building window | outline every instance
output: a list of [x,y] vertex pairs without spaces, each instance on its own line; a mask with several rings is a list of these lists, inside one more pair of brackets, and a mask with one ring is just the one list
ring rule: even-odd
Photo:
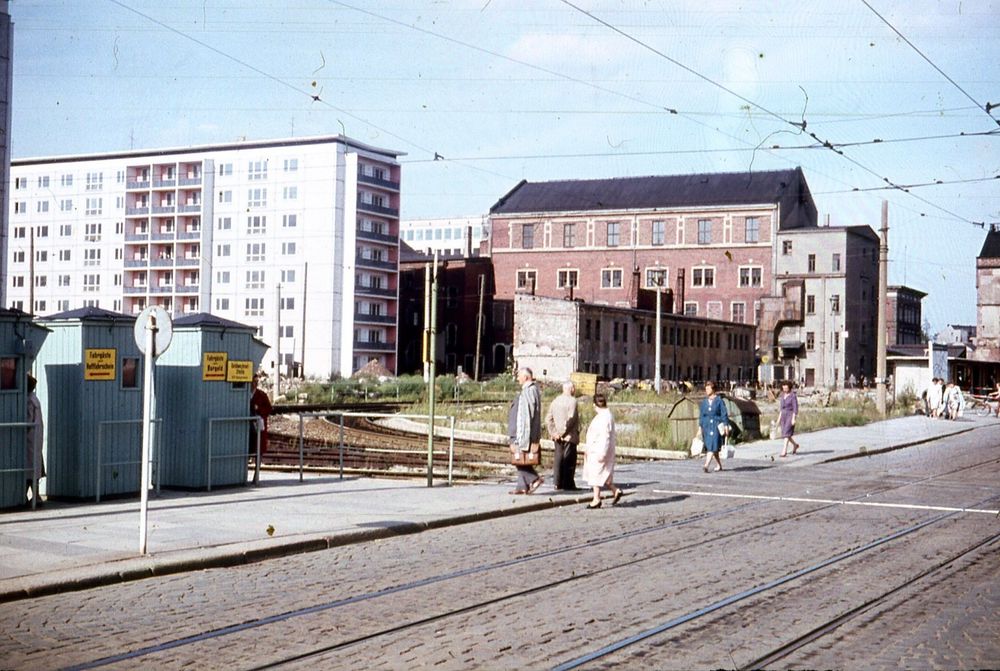
[[36,207],[37,213],[47,213],[49,210],[49,201],[45,200],[38,202]]
[[567,248],[571,248],[575,246],[575,239],[576,223],[568,223],[563,225],[563,247]]
[[83,292],[98,292],[100,289],[100,274],[85,274],[83,281]]
[[263,270],[255,270],[251,271],[247,271],[246,276],[245,289],[262,289],[264,286],[265,278],[265,274]]
[[26,238],[26,228],[23,226],[18,226],[13,229],[13,238]]
[[753,287],[758,288],[762,286],[762,267],[758,266],[745,266],[739,268],[739,287]]
[[217,230],[231,230],[231,217],[219,217],[217,220]]
[[692,287],[714,287],[714,267],[694,267],[692,270]]
[[531,223],[522,225],[522,249],[531,249],[534,247],[535,227],[535,223]]
[[221,257],[226,257],[230,256],[231,250],[230,244],[218,244],[216,250],[216,256]]
[[73,201],[70,199],[60,199],[60,212],[68,212],[72,211],[73,207]]
[[601,288],[621,288],[622,286],[623,271],[620,269],[602,269],[601,274]]
[[281,270],[281,283],[295,283],[296,279],[296,273],[294,269],[290,270]]
[[297,199],[297,186],[287,186],[283,188],[283,198],[286,200],[293,200]]
[[220,311],[229,310],[230,302],[230,298],[216,298],[215,303],[215,308]]
[[27,201],[19,201],[14,203],[14,214],[22,214],[27,212]]
[[665,243],[665,231],[666,225],[664,221],[653,221],[651,225],[651,244],[655,246],[664,245]]
[[254,216],[248,216],[247,221],[247,235],[258,235],[266,233],[266,216],[260,215],[256,215]]
[[831,296],[830,300],[831,304],[831,312],[837,315],[840,311],[840,296],[836,294]]
[[103,173],[99,172],[92,172],[86,174],[86,184],[85,188],[87,191],[100,190],[103,188]]
[[73,174],[63,174],[60,179],[60,183],[62,187],[71,187],[73,184]]
[[72,224],[61,224],[60,227],[60,237],[68,237],[72,235]]
[[[698,302],[684,302],[684,316],[698,316]],[[687,334],[685,330],[685,337]],[[687,344],[685,341],[685,345]]]
[[760,227],[759,220],[755,217],[747,217],[745,220],[745,241],[748,243],[755,243],[759,242],[759,235]]
[[620,222],[607,222],[607,246],[612,247],[620,246]]
[[266,207],[267,203],[267,188],[254,188],[248,190],[248,207]]
[[816,272],[816,254],[809,254],[807,258],[807,272],[812,273]]
[[219,176],[225,176],[232,175],[232,167],[233,169],[232,163],[220,163],[219,166]]
[[783,240],[782,243],[782,255],[790,255],[792,252],[792,240]]
[[665,268],[646,268],[645,283],[646,288],[668,287],[668,270]]
[[841,269],[841,253],[832,253],[832,272],[839,272]]
[[806,349],[809,351],[813,351],[815,348],[815,333],[811,331],[806,331]]
[[264,306],[264,299],[259,297],[257,298],[245,298],[245,316],[263,316]]
[[248,172],[248,180],[262,180],[267,178],[267,160],[249,161]]
[[27,188],[28,181],[27,177],[16,177],[15,180],[15,190],[19,190],[22,189]]
[[13,262],[18,263],[23,263],[25,259],[25,252],[22,250],[18,250],[13,252]]
[[280,304],[280,309],[285,310],[295,310],[295,297],[282,297]]
[[815,295],[806,295],[806,314],[815,314]]
[[298,158],[291,158],[289,159],[284,159],[283,164],[283,170],[286,172],[294,172],[298,170]]
[[86,249],[84,252],[84,266],[96,266],[100,265],[101,253],[101,249]]
[[516,285],[517,289],[527,289],[534,290],[537,285],[537,270],[517,270]]
[[86,200],[85,214],[89,216],[102,215],[102,198],[97,197],[95,198],[88,197]]
[[296,252],[296,242],[282,242],[282,255],[294,255]]
[[249,262],[259,262],[265,260],[266,247],[264,243],[248,243],[246,247],[246,260]]
[[18,275],[12,277],[12,287],[19,288],[24,286],[24,276]]
[[36,251],[35,256],[37,262],[47,262],[48,252],[47,250],[39,250],[41,251]]
[[712,235],[712,221],[708,219],[699,219],[697,223],[698,225],[698,244],[704,245],[711,243]]
[[282,216],[282,224],[283,228],[293,228],[297,226],[297,214],[287,214]]
[[557,271],[557,288],[563,288],[578,287],[578,270],[571,270],[563,269]]
[[742,302],[735,302],[731,304],[732,321],[736,323],[746,323],[746,304]]

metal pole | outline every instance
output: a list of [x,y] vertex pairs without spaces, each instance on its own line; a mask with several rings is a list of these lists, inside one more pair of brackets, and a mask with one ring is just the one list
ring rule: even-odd
[[254,419],[255,437],[255,469],[253,483],[255,486],[259,485],[260,477],[261,447],[261,436],[260,425],[258,421]]
[[300,377],[305,379],[305,355],[306,347],[305,343],[306,335],[306,314],[308,290],[308,262],[305,261],[304,268],[302,307],[302,329],[300,339],[301,346],[300,361]]
[[424,311],[422,349],[423,377],[425,383],[427,383],[429,376],[429,358],[428,353],[431,292],[431,268],[428,262],[425,267]]
[[661,358],[662,340],[661,336],[662,322],[661,318],[662,302],[662,278],[657,286],[656,295],[655,340],[655,358],[654,389],[657,394],[661,393],[662,382],[661,375]]
[[211,485],[212,447],[213,418],[209,418],[208,423],[208,431],[207,460],[206,470],[207,476],[207,491],[211,491]]
[[101,447],[103,435],[104,422],[98,424],[96,452],[96,491],[95,502],[100,502],[101,494],[101,489],[102,451]]
[[888,270],[888,201],[882,200],[882,221],[879,251],[879,291],[877,317],[878,321],[877,334],[877,392],[876,401],[879,414],[884,418],[887,413],[887,363],[886,359],[887,341],[887,315],[886,310],[888,286],[887,278]]
[[280,312],[281,308],[281,283],[277,284],[277,300],[276,311],[277,333],[275,344],[276,355],[275,366],[275,377],[274,396],[275,402],[281,393],[280,382],[281,348],[280,344],[281,336]]
[[344,458],[344,417],[342,413],[340,416],[339,429],[339,478],[343,480]]
[[455,417],[453,414],[450,418],[450,428],[449,451],[448,474],[448,481],[449,487],[452,483],[453,479],[454,444],[455,438]]
[[483,324],[484,320],[483,309],[485,286],[485,275],[480,275],[479,282],[479,294],[477,318],[477,328],[476,343],[474,363],[474,373],[473,378],[475,382],[479,380],[480,369],[481,341]]
[[155,391],[154,384],[155,335],[158,330],[156,324],[156,316],[151,314],[146,325],[145,344],[143,405],[142,442],[140,470],[141,477],[140,492],[140,517],[139,540],[139,553],[144,555],[147,551],[147,534],[148,492],[150,481],[150,476],[148,464],[150,455],[152,434],[151,425]]
[[299,465],[300,469],[299,474],[301,483],[304,479],[304,419],[301,414],[299,417]]
[[427,487],[433,487],[433,449],[435,406],[436,366],[436,326],[438,287],[437,276],[437,253],[435,250],[433,274],[431,281],[430,319],[428,324],[429,340],[429,420],[427,455]]

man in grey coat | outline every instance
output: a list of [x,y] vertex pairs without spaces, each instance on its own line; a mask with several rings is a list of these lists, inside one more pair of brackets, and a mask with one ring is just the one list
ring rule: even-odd
[[[508,419],[508,433],[512,449],[517,449],[524,452],[529,451],[531,445],[539,443],[541,436],[541,392],[534,380],[532,371],[528,368],[520,368],[516,376],[521,386],[521,391],[511,404]],[[543,483],[543,478],[538,475],[533,466],[516,466],[518,473],[517,485],[511,494],[531,494]]]
[[555,490],[574,491],[578,489],[575,484],[575,470],[577,463],[577,447],[579,443],[579,417],[574,384],[566,381],[562,387],[562,394],[553,400],[546,415],[546,425],[550,438],[555,442],[553,472],[554,486]]

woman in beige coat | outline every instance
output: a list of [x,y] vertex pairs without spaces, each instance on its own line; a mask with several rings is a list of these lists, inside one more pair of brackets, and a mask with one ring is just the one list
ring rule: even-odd
[[593,500],[587,507],[591,509],[600,508],[602,504],[600,496],[602,488],[607,487],[613,491],[612,506],[621,499],[622,491],[613,484],[613,475],[615,460],[616,432],[613,418],[604,394],[596,393],[594,397],[595,416],[588,429],[586,436],[585,459],[583,470],[583,475],[588,484],[593,490]]

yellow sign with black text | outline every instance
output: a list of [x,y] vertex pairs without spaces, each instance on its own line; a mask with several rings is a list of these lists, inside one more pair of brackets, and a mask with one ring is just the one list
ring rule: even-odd
[[230,360],[228,364],[227,382],[251,382],[253,374],[253,365],[252,361],[236,361]]
[[224,352],[205,352],[203,355],[203,381],[225,381],[227,376],[227,370],[228,354]]
[[84,379],[88,381],[112,381],[116,379],[116,349],[111,348],[107,349],[84,349]]

